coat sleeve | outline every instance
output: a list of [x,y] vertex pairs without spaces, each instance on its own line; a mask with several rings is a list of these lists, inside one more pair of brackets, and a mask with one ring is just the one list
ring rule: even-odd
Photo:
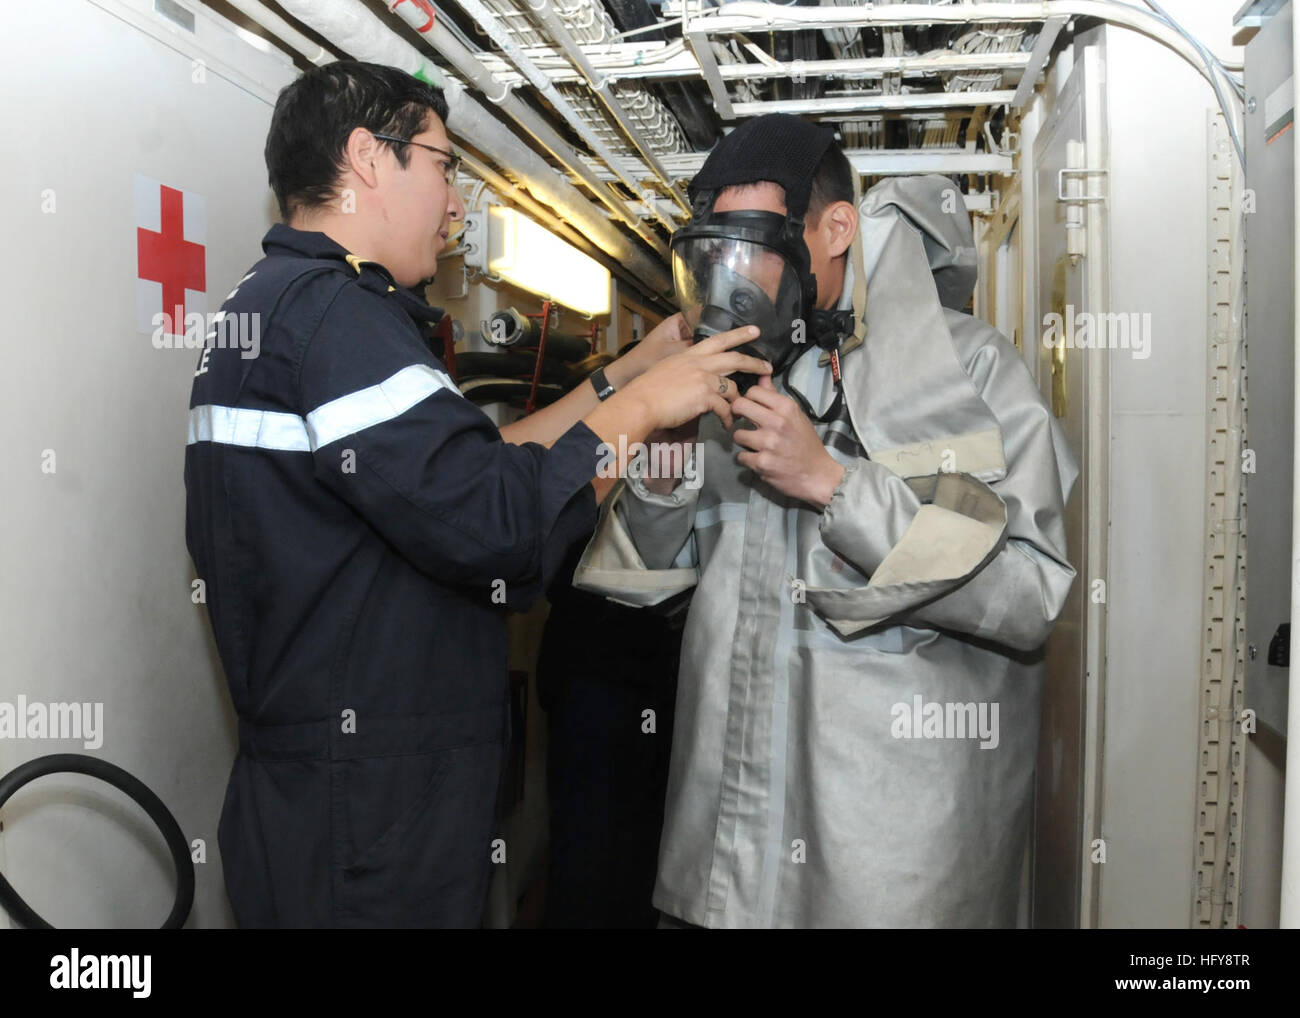
[[[628,464],[626,479],[619,482],[602,507],[596,531],[584,551],[574,575],[574,585],[583,590],[604,595],[615,602],[640,607],[658,604],[698,583],[698,564],[693,529],[699,490],[682,482],[670,495],[651,493],[645,486],[634,461]],[[694,444],[688,455],[699,455],[699,444]]]
[[541,593],[564,559],[570,545],[590,531],[595,521],[595,498],[589,483],[596,473],[599,439],[580,421],[547,449],[539,444],[506,444],[492,420],[463,396],[399,307],[352,282],[340,287],[303,352],[298,375],[300,403],[315,464],[315,476],[421,571],[446,584],[487,587],[504,580],[507,606],[518,611]]
[[1066,560],[1064,505],[1078,472],[1062,434],[1014,348],[999,336],[979,347],[966,369],[1002,429],[1006,476],[987,484],[961,470],[905,480],[881,465],[861,457],[851,464],[820,519],[823,544],[870,577],[866,589],[809,588],[807,601],[843,636],[884,623],[937,627],[965,633],[1026,652],[1042,645],[1063,608],[1076,572]]

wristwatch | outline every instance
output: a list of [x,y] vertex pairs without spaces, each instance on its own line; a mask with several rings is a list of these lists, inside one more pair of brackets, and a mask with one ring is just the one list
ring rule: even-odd
[[599,400],[604,401],[616,392],[615,388],[608,380],[602,366],[593,372],[589,377],[592,385],[595,390]]

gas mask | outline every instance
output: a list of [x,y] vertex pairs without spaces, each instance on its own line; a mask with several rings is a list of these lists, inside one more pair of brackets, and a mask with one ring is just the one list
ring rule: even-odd
[[[713,192],[698,196],[692,222],[674,233],[670,244],[677,301],[695,341],[747,325],[759,326],[761,335],[735,349],[772,362],[774,375],[780,375],[806,347],[794,342],[797,322],[802,342],[816,297],[816,282],[810,270],[808,250],[803,238],[803,221],[780,213],[756,210],[712,212]],[[742,393],[757,380],[754,375],[738,374],[733,377]]]

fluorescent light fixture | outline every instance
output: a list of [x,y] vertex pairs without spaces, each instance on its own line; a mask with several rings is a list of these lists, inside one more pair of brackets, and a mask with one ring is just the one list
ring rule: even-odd
[[552,300],[581,313],[593,316],[605,315],[610,312],[610,273],[605,267],[512,208],[492,204],[489,210],[487,255],[488,271],[521,288]]

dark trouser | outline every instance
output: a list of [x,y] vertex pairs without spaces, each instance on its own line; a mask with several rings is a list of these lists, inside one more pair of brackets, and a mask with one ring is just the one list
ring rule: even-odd
[[[341,739],[332,760],[291,752],[282,732],[258,730],[241,723],[241,750],[234,763],[219,827],[219,841],[228,897],[240,927],[318,928],[323,927],[479,927],[491,876],[491,842],[497,828],[496,801],[504,753],[505,703],[448,717],[444,732],[424,719],[370,719],[368,726],[375,736],[356,735],[356,753],[349,756]],[[477,738],[488,740],[432,750],[439,742]],[[401,753],[394,739],[407,730],[407,747],[426,751]],[[387,755],[364,755],[367,748],[385,749]],[[316,722],[289,728],[313,730]]]
[[[548,792],[550,823],[550,853],[544,927],[655,928],[659,912],[651,905],[664,812],[685,597],[670,620],[660,609],[632,609],[560,582],[548,594],[552,605],[541,645],[537,671],[539,699],[548,719]],[[559,576],[572,577],[585,542],[577,543]],[[653,711],[653,733],[647,733],[646,711]]]
[[[565,682],[548,710],[548,777],[550,808],[550,861],[544,927],[655,928],[658,914],[651,904],[656,872],[671,736],[674,682],[656,690],[577,678]],[[643,710],[655,710],[655,734],[643,733]]]

